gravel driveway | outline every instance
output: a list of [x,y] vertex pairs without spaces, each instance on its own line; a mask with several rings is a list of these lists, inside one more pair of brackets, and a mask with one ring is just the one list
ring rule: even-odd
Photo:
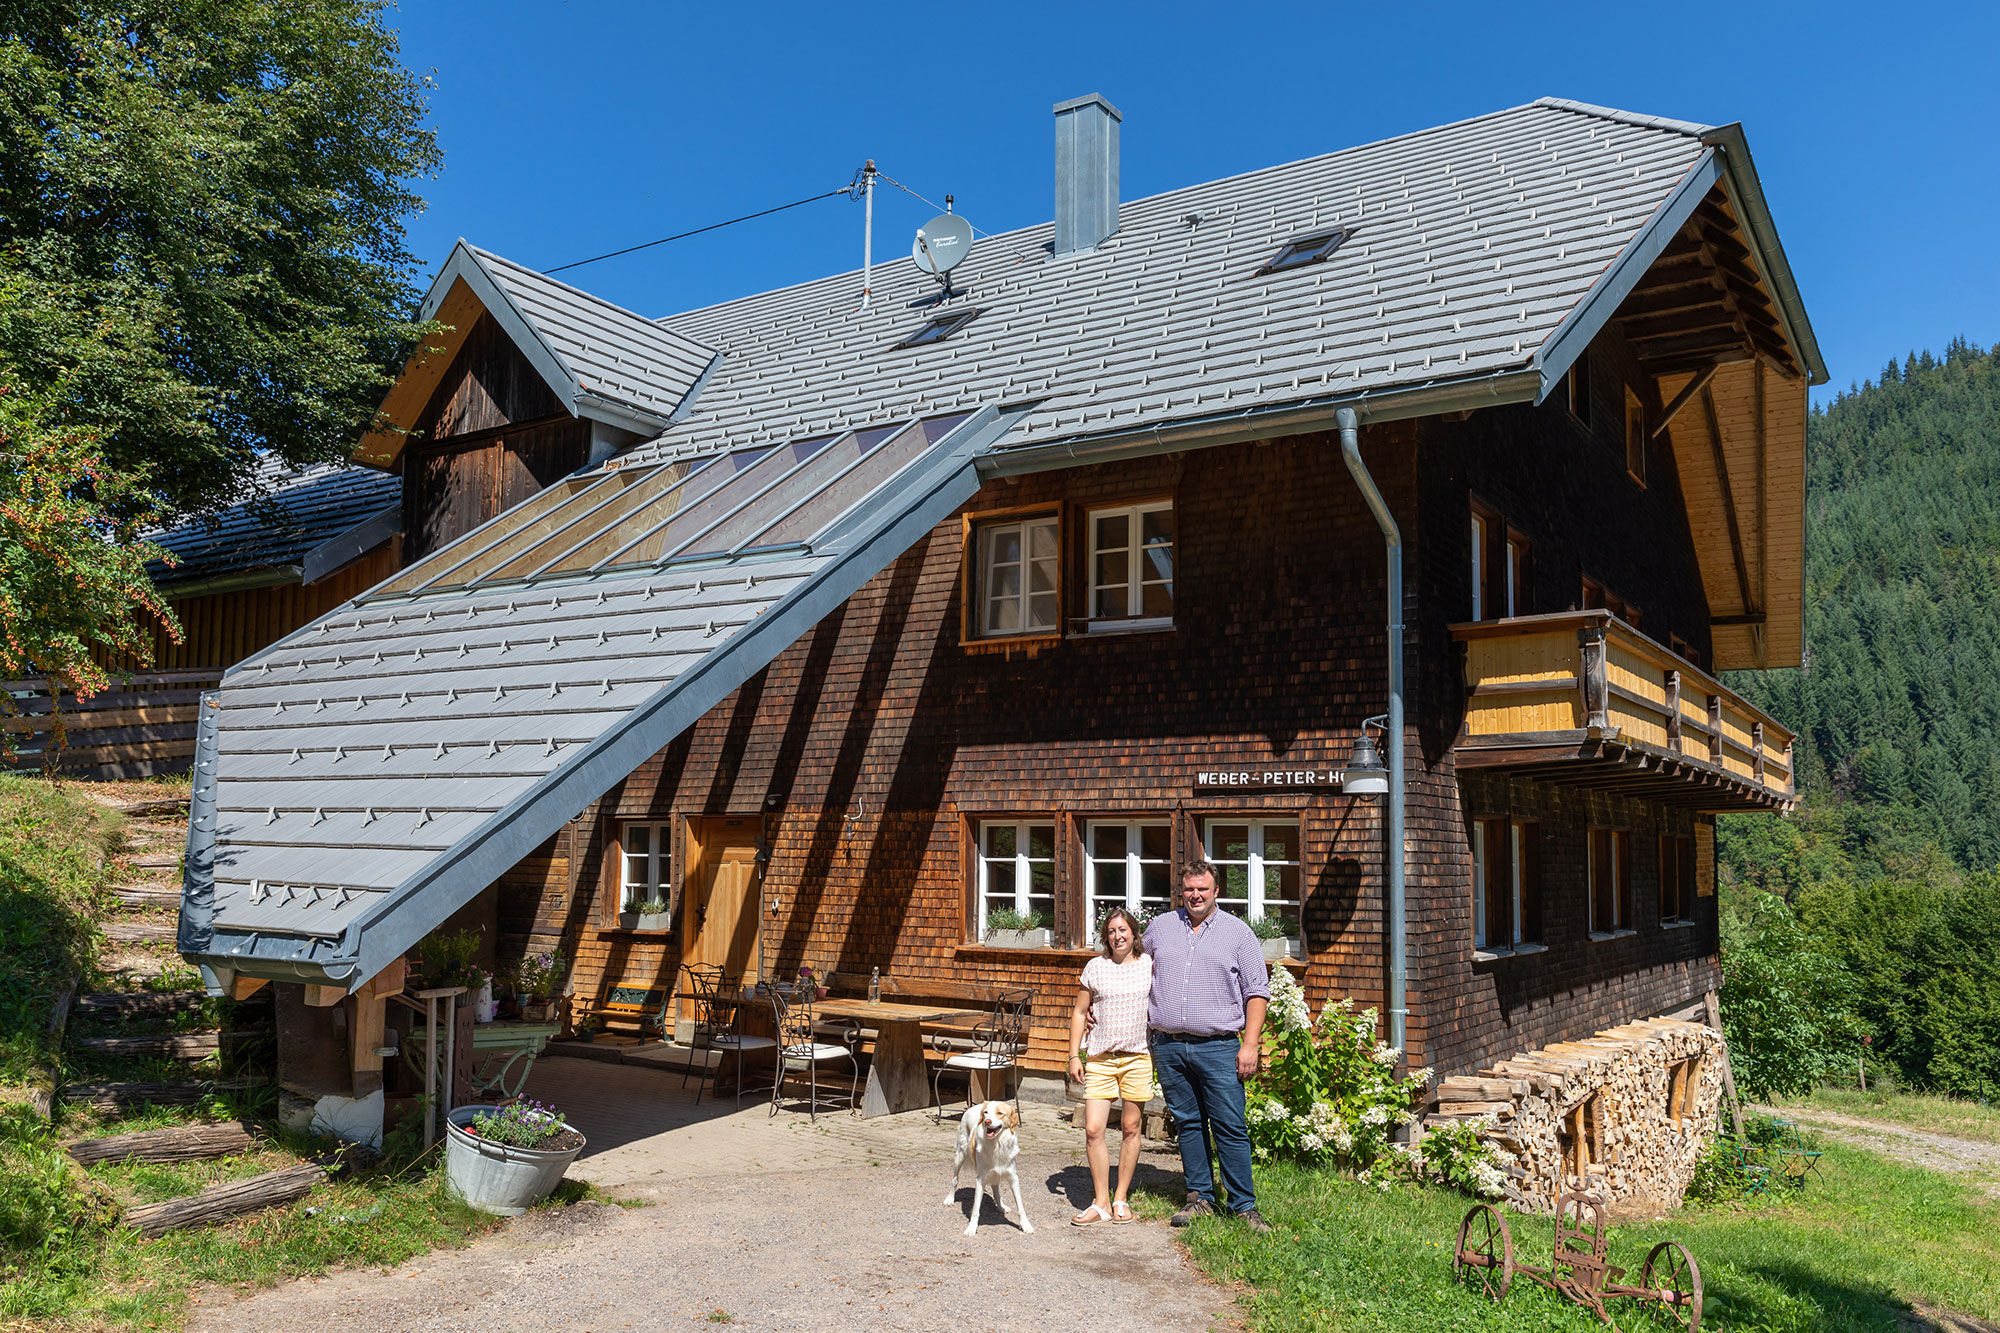
[[1208,1329],[1235,1327],[1229,1295],[1193,1270],[1162,1223],[1070,1227],[1067,1220],[1088,1196],[1088,1176],[1072,1156],[1023,1157],[1021,1175],[1035,1233],[1025,1236],[988,1202],[977,1238],[962,1236],[969,1186],[960,1190],[956,1207],[942,1203],[949,1157],[932,1164],[907,1162],[717,1176],[619,1190],[650,1204],[635,1210],[595,1204],[529,1215],[465,1250],[427,1255],[391,1272],[349,1272],[297,1282],[232,1301],[228,1291],[207,1292],[191,1326],[199,1333],[352,1328],[377,1333],[594,1331],[708,1329],[723,1323],[750,1330],[905,1329],[915,1330]]

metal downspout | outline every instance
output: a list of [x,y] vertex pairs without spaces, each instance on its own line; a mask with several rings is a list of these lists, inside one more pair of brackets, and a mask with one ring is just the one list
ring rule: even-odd
[[1358,416],[1352,408],[1342,407],[1336,413],[1343,459],[1383,533],[1386,550],[1388,594],[1388,677],[1387,722],[1384,739],[1389,775],[1387,834],[1386,932],[1388,939],[1388,1044],[1406,1054],[1407,987],[1405,863],[1404,638],[1401,536],[1397,524],[1361,457],[1358,440]]

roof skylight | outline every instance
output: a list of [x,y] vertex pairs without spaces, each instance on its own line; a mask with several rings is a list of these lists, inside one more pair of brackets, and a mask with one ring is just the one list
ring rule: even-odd
[[918,347],[942,341],[967,325],[983,311],[978,307],[936,316],[895,345],[895,349]]
[[1327,260],[1348,237],[1348,230],[1342,226],[1313,232],[1285,242],[1266,264],[1256,271],[1259,276],[1280,272]]

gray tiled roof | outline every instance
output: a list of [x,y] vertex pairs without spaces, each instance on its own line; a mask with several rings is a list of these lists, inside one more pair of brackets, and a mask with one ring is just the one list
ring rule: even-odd
[[715,360],[715,351],[689,336],[499,256],[464,245],[511,300],[566,370],[578,393],[626,408],[661,424],[670,419]]
[[[1522,369],[1704,152],[1699,126],[1545,102],[1134,201],[1120,207],[1120,230],[1095,251],[1052,258],[1050,224],[980,240],[953,276],[962,293],[944,309],[980,308],[976,320],[941,343],[899,351],[892,346],[933,312],[910,307],[937,287],[907,262],[878,266],[874,309],[858,311],[859,274],[847,273],[667,318],[664,324],[726,353],[686,420],[637,452],[643,458],[795,437],[865,416],[944,410],[955,404],[1041,398],[1009,443],[1031,444],[1242,408],[1467,379]],[[1255,271],[1290,237],[1338,223],[1354,233],[1329,261],[1260,278]]]
[[170,570],[158,562],[150,568],[155,581],[171,593],[173,586],[249,570],[301,565],[315,549],[400,504],[401,478],[363,467],[323,465],[292,471],[272,461],[259,468],[256,481],[259,497],[147,536],[151,541],[173,552],[180,562]]

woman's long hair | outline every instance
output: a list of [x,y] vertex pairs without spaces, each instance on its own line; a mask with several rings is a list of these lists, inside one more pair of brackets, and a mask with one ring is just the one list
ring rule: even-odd
[[1144,956],[1143,929],[1133,913],[1125,907],[1119,906],[1108,911],[1099,923],[1098,931],[1105,958],[1113,957],[1113,951],[1109,941],[1109,926],[1113,920],[1121,918],[1126,922],[1133,935],[1130,957]]

